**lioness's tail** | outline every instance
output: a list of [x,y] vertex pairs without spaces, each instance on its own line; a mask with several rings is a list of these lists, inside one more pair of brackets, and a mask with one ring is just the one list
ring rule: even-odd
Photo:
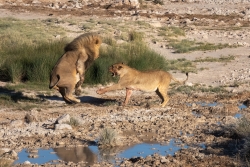
[[175,78],[172,76],[171,75],[171,79],[175,81],[176,82],[177,82],[181,84],[185,84],[185,83],[188,79],[188,73],[186,73],[187,78],[183,81],[180,81]]
[[58,75],[56,75],[56,77],[52,75],[50,81],[49,89],[51,89],[55,86],[56,86],[60,79],[60,76]]

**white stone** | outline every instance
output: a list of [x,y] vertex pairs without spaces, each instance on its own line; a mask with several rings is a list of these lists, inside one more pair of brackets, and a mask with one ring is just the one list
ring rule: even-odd
[[56,120],[56,123],[60,124],[70,122],[70,115],[69,114],[65,114],[63,115]]
[[55,126],[55,130],[72,130],[72,127],[68,124],[56,124]]

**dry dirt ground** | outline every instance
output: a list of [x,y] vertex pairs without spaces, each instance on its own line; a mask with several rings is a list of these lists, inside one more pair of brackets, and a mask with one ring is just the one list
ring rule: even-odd
[[[195,73],[191,73],[187,84],[191,86],[197,84],[207,87],[225,86],[229,93],[218,94],[214,93],[197,93],[183,94],[179,93],[171,94],[168,106],[164,108],[159,107],[160,99],[152,93],[135,92],[129,105],[125,107],[119,105],[124,99],[125,91],[115,91],[102,96],[96,94],[97,87],[84,87],[84,93],[79,97],[82,103],[75,105],[66,105],[56,91],[52,91],[50,96],[41,91],[35,92],[31,91],[23,92],[21,97],[30,99],[26,106],[39,103],[40,107],[27,111],[15,107],[11,108],[1,107],[0,112],[0,145],[2,158],[16,159],[16,154],[24,148],[32,149],[43,148],[77,147],[95,144],[102,130],[106,128],[115,129],[118,135],[117,147],[108,150],[111,155],[139,143],[146,142],[168,143],[173,138],[180,140],[182,149],[173,156],[156,154],[143,158],[138,157],[129,159],[116,159],[115,164],[119,166],[243,166],[239,153],[245,142],[233,132],[233,128],[239,119],[234,114],[240,114],[249,119],[250,77],[250,34],[247,20],[243,20],[241,14],[227,15],[202,15],[206,7],[208,12],[215,8],[228,9],[246,9],[249,5],[234,4],[218,6],[213,4],[168,3],[164,6],[153,6],[149,11],[159,10],[167,14],[161,15],[146,13],[131,15],[123,14],[128,22],[138,19],[145,21],[156,27],[163,26],[169,24],[177,26],[181,24],[181,20],[186,19],[192,20],[194,18],[201,21],[199,25],[194,24],[185,26],[191,27],[185,31],[188,38],[203,42],[241,44],[239,47],[210,51],[198,51],[182,54],[174,53],[172,49],[166,47],[164,41],[153,43],[149,39],[148,43],[150,47],[168,59],[185,58],[192,61],[198,58],[212,57],[217,58],[232,55],[236,58],[228,63],[214,62],[202,62],[196,64],[197,68],[205,68]],[[20,19],[45,19],[51,16],[61,18],[67,17],[81,19],[86,19],[90,17],[122,19],[120,15],[114,15],[115,11],[109,10],[98,11],[89,9],[79,10],[57,10],[36,6],[16,6],[3,3],[0,7],[0,17],[14,17]],[[67,162],[67,155],[62,155],[62,161],[58,162],[57,166],[116,166],[106,161],[98,162],[95,156],[85,156],[80,154],[81,158],[79,163]],[[68,114],[79,121],[80,126],[67,127],[63,130],[56,129],[54,124],[58,118],[64,114]],[[17,94],[20,92],[10,92],[4,87],[7,83],[1,82],[0,92]],[[173,74],[178,78],[184,78],[182,73],[177,72]],[[18,164],[14,166],[32,166],[29,164]],[[243,103],[248,107],[241,109],[240,107]],[[121,13],[128,10],[127,8],[121,9]],[[238,26],[237,31],[230,28]],[[46,166],[55,166],[47,163]],[[185,144],[189,148],[184,148]],[[86,164],[87,159],[90,163]]]

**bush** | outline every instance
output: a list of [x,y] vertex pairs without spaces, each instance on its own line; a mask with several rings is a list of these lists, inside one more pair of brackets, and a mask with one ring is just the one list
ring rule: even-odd
[[[149,48],[142,40],[142,34],[135,32],[129,32],[130,40],[129,42],[118,45],[113,39],[109,38],[104,39],[109,45],[100,49],[100,56],[88,70],[85,76],[85,84],[105,84],[115,80],[111,76],[108,71],[108,67],[115,63],[122,62],[130,66],[139,70],[151,70],[155,69],[168,70],[180,70],[184,72],[194,71],[194,67],[191,62],[184,59],[182,60],[173,60],[169,61]],[[5,49],[2,54],[3,62],[0,66],[0,75],[2,79],[14,82],[24,82],[28,81],[30,82],[49,83],[49,76],[52,69],[55,64],[64,51],[63,49],[68,42],[64,40],[58,40],[60,41],[46,42],[34,45],[30,45],[24,44]]]
[[242,148],[240,152],[241,152],[242,159],[246,164],[246,166],[250,166],[249,162],[250,154],[250,123],[249,119],[247,119],[248,118],[244,117],[242,118],[241,118],[237,124],[235,129],[234,130],[238,137],[243,138],[244,142],[243,148]]
[[116,44],[115,46],[110,46],[105,49],[101,49],[100,54],[101,52],[101,55],[94,63],[89,69],[86,74],[85,81],[85,83],[94,84],[100,83],[103,84],[110,82],[115,80],[111,77],[111,76],[108,71],[108,67],[115,63],[123,62],[133,68],[135,68],[139,70],[150,70],[157,69],[168,70],[168,63],[166,59],[150,49],[145,44],[138,40],[137,40],[130,42],[119,46],[119,48]]
[[115,130],[106,128],[100,133],[99,142],[97,143],[101,146],[115,146],[117,143],[117,132],[116,134]]
[[63,53],[63,49],[66,43],[65,41],[56,41],[58,42],[44,43],[37,45],[26,45],[26,44],[9,49],[4,52],[6,58],[3,63],[0,67],[0,75],[4,80],[8,80],[14,82],[30,81],[33,82],[48,82],[49,76],[52,69],[57,60]]

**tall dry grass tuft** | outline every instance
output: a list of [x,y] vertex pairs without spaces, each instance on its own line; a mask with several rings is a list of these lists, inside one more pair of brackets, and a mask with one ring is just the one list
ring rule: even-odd
[[100,133],[98,144],[100,146],[113,146],[117,145],[117,134],[114,129],[110,129],[106,128]]

